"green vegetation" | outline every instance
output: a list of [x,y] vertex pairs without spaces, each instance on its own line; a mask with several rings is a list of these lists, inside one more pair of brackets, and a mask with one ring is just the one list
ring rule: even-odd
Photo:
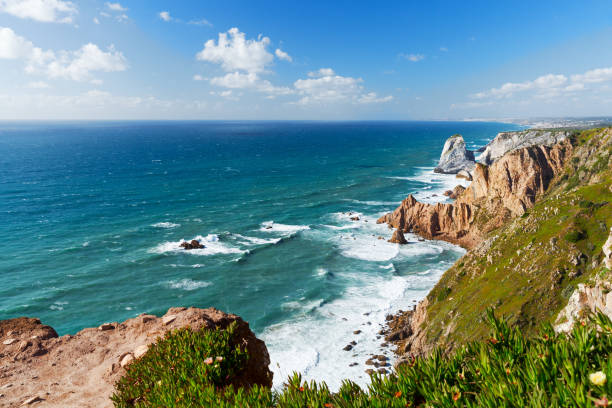
[[[602,245],[607,239],[612,221],[612,172],[610,156],[612,142],[607,128],[575,133],[574,138],[573,155],[560,175],[555,178],[547,191],[528,212],[489,234],[484,250],[470,251],[446,272],[428,296],[426,343],[439,346],[446,350],[453,349],[469,341],[485,338],[488,331],[485,317],[487,308],[493,307],[526,334],[533,334],[540,324],[546,322],[552,323],[579,283],[592,284],[598,279],[611,280],[610,272],[602,264]],[[490,216],[481,210],[475,214],[475,223],[486,223]]]
[[[569,335],[555,333],[551,326],[544,327],[536,337],[528,339],[517,329],[500,320],[489,309],[487,319],[491,331],[487,340],[469,343],[450,356],[445,356],[439,349],[426,358],[418,358],[398,369],[397,373],[387,376],[372,375],[372,384],[365,391],[351,381],[345,381],[338,393],[331,393],[325,383],[304,382],[299,374],[294,374],[279,393],[259,386],[236,389],[226,383],[245,365],[245,355],[231,343],[232,330],[193,332],[189,330],[176,331],[154,345],[144,357],[131,364],[126,375],[117,385],[117,393],[113,398],[116,407],[243,407],[260,408],[281,407],[285,408],[446,407],[575,407],[608,406],[607,397],[612,393],[612,359],[612,322],[601,314],[580,325]],[[224,357],[212,366],[205,363],[207,356]]]

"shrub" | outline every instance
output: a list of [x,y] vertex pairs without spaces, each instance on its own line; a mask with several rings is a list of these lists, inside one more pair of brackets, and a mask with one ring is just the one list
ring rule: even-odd
[[585,238],[586,237],[584,232],[579,230],[573,230],[569,232],[564,236],[565,240],[572,243],[575,243]]
[[[365,390],[350,381],[344,381],[338,393],[332,393],[325,383],[304,382],[298,373],[290,377],[282,390],[277,392],[259,387],[234,390],[231,385],[224,387],[229,378],[218,375],[222,371],[195,368],[202,365],[201,357],[221,353],[233,361],[225,370],[231,376],[244,360],[241,350],[230,345],[227,334],[180,331],[175,332],[156,344],[143,358],[130,366],[126,375],[117,385],[117,393],[113,398],[116,407],[211,407],[290,408],[443,407],[577,407],[608,406],[607,396],[612,395],[612,358],[612,321],[601,313],[578,325],[569,335],[556,333],[550,325],[545,326],[536,338],[526,339],[517,328],[511,328],[505,321],[498,319],[489,309],[488,318],[492,335],[485,341],[469,343],[450,356],[446,356],[438,349],[427,358],[416,358],[398,368],[397,373],[388,376],[372,375],[370,386]],[[214,340],[190,342],[184,338]],[[162,385],[154,386],[161,377]]]

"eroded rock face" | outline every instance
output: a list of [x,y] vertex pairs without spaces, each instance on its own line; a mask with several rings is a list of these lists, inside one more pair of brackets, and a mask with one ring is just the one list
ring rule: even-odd
[[556,320],[554,328],[558,332],[567,332],[571,331],[575,324],[586,318],[589,313],[595,313],[599,311],[612,318],[612,292],[609,292],[609,288],[606,288],[601,285],[596,285],[593,287],[589,287],[583,284],[578,284],[577,288],[570,297],[567,305],[559,314]]
[[396,229],[392,235],[391,239],[387,242],[393,243],[404,244],[408,244],[408,242],[405,237],[403,233],[400,229]]
[[[125,366],[146,352],[146,347],[169,331],[188,326],[195,330],[202,328],[224,328],[236,321],[238,325],[235,338],[246,347],[250,357],[244,371],[236,380],[237,385],[259,384],[268,387],[272,385],[272,374],[268,368],[270,361],[268,352],[264,342],[256,338],[246,322],[236,315],[224,313],[213,308],[206,309],[190,308],[171,308],[162,319],[152,315],[142,315],[121,323],[112,323],[112,329],[87,328],[74,335],[58,337],[53,329],[44,325],[37,319],[22,318],[0,321],[0,386],[3,396],[0,400],[1,407],[19,407],[28,399],[37,397],[41,399],[40,406],[49,407],[112,407],[111,397],[115,382],[125,373]],[[9,339],[19,340],[8,344],[2,343]]]
[[[447,241],[471,249],[481,242],[486,233],[502,225],[508,218],[522,215],[529,208],[533,206],[537,197],[545,192],[551,181],[562,169],[566,159],[571,155],[572,147],[568,140],[551,147],[543,146],[533,146],[517,150],[507,154],[490,166],[477,164],[474,170],[474,177],[470,186],[462,192],[456,190],[457,198],[454,204],[432,204],[420,203],[411,195],[406,198],[396,210],[379,218],[378,223],[385,223],[404,232],[414,232],[428,239],[437,239]],[[476,220],[476,214],[482,211],[486,215]]]
[[610,230],[610,234],[607,240],[603,245],[604,261],[605,264],[608,269],[612,269],[612,227]]
[[456,134],[447,139],[442,152],[438,166],[434,170],[435,173],[456,174],[462,170],[465,170],[469,173],[473,169],[475,164],[473,152],[466,149],[465,141],[461,135]]
[[541,130],[534,129],[518,132],[501,132],[486,146],[479,160],[482,164],[490,165],[507,153],[515,150],[536,145],[545,146],[551,146],[567,139],[570,135],[570,131],[548,130]]

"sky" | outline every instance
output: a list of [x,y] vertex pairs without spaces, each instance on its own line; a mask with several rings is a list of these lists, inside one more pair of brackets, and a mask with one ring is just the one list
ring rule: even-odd
[[599,116],[612,116],[612,4],[611,0],[555,1],[378,1],[201,1],[123,0],[119,2],[91,0],[0,0],[0,119],[11,120],[163,119],[232,120],[441,120]]

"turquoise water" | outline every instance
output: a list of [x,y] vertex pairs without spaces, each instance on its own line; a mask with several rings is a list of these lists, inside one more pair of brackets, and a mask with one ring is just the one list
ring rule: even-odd
[[[120,321],[145,312],[163,314],[170,306],[214,307],[241,315],[270,348],[277,385],[293,370],[302,370],[307,378],[325,379],[334,387],[343,376],[365,383],[363,360],[381,347],[375,335],[387,312],[409,307],[425,295],[442,273],[464,252],[459,248],[440,242],[421,242],[409,235],[411,244],[401,247],[386,242],[392,231],[374,222],[378,216],[395,208],[408,193],[430,202],[443,200],[441,192],[457,184],[456,178],[431,173],[447,136],[461,132],[470,146],[482,146],[498,132],[517,128],[513,125],[494,123],[357,122],[343,123],[294,122],[167,122],[9,123],[0,123],[0,239],[0,320],[24,315],[39,317],[63,335],[107,321]],[[186,252],[178,247],[182,239],[201,239],[206,248]],[[341,350],[352,339],[358,343],[349,353]]]

